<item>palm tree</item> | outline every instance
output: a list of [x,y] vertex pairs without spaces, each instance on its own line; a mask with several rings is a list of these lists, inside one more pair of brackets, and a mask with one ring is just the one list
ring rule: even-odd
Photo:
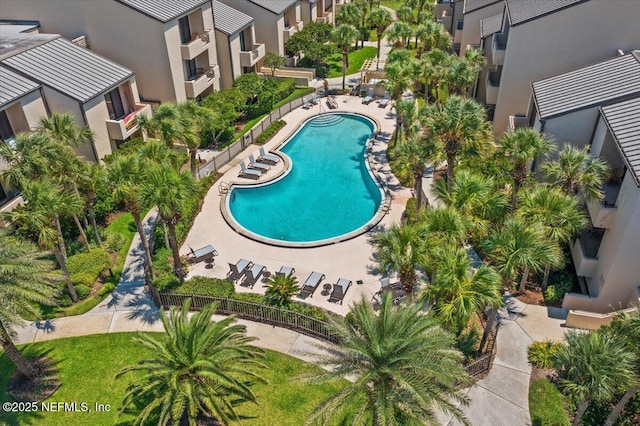
[[12,340],[13,327],[21,322],[21,315],[28,314],[32,316],[38,316],[36,304],[51,305],[55,304],[55,298],[59,293],[58,284],[60,276],[53,271],[54,266],[46,257],[47,253],[39,251],[36,246],[29,242],[10,236],[4,231],[0,231],[0,287],[0,344],[9,359],[21,373],[30,378],[35,376],[38,372],[34,365],[18,350]]
[[376,28],[377,40],[377,59],[381,58],[380,57],[381,44],[382,34],[393,21],[390,13],[385,9],[379,8],[371,11],[371,12],[367,18],[367,23],[372,27]]
[[546,155],[552,151],[553,146],[550,140],[533,128],[520,128],[507,132],[502,138],[500,142],[500,154],[508,159],[512,166],[511,175],[514,183],[512,192],[511,205],[511,212],[515,213],[517,202],[518,191],[527,179],[527,166],[541,155]]
[[429,152],[424,143],[417,139],[411,138],[401,143],[394,152],[394,161],[398,166],[400,170],[408,171],[413,178],[414,189],[416,200],[416,204],[419,210],[424,203],[423,199],[422,180],[427,161],[429,160]]
[[606,163],[601,159],[596,157],[592,157],[589,153],[589,147],[578,148],[570,144],[566,144],[560,153],[557,160],[553,162],[544,164],[543,167],[545,174],[557,184],[562,186],[563,190],[568,193],[576,193],[578,189],[582,190],[587,200],[603,200],[602,185],[609,173],[609,169]]
[[418,112],[418,108],[417,101],[413,99],[399,99],[394,102],[394,108],[396,112],[396,127],[396,133],[397,131],[396,141],[402,141],[402,130],[405,130],[406,139],[412,138],[419,131]]
[[[579,201],[576,196],[564,193],[561,189],[545,185],[537,185],[537,186],[521,193],[520,197],[520,205],[517,212],[518,217],[529,223],[537,222],[541,224],[548,239],[558,245],[568,243],[571,238],[588,226],[589,222],[579,205]],[[542,283],[542,291],[546,289],[551,266],[546,266]]]
[[133,422],[137,425],[146,424],[151,421],[158,425],[182,424],[196,425],[199,420],[216,420],[223,425],[239,419],[234,407],[237,402],[248,401],[258,404],[250,386],[252,382],[265,381],[252,370],[264,367],[260,361],[264,356],[263,350],[248,344],[256,339],[246,336],[246,326],[234,324],[235,318],[231,316],[217,322],[210,321],[216,309],[216,305],[209,305],[189,318],[190,299],[186,299],[181,310],[173,307],[166,316],[163,310],[161,315],[166,337],[161,339],[149,334],[141,334],[134,340],[150,351],[152,357],[121,369],[114,377],[119,378],[129,373],[141,372],[128,387],[122,403],[121,413],[130,406],[145,406]]
[[[357,28],[363,18],[364,13],[365,13],[358,3],[348,3],[341,6],[336,16],[335,20],[337,25],[349,25],[355,28]],[[358,41],[356,37],[354,49],[358,49],[357,48]]]
[[181,126],[183,130],[183,140],[188,149],[190,159],[191,171],[194,177],[197,177],[196,154],[203,141],[203,137],[213,128],[216,117],[215,113],[210,109],[200,105],[192,100],[190,100],[178,105],[181,119]]
[[371,304],[363,300],[353,306],[348,320],[339,322],[335,321],[333,326],[340,337],[341,344],[328,350],[329,354],[319,361],[326,369],[304,375],[301,379],[313,383],[335,381],[347,376],[354,377],[353,381],[319,404],[308,419],[307,424],[333,424],[332,419],[348,401],[359,401],[358,408],[349,424],[393,425],[414,424],[437,424],[435,412],[440,411],[450,414],[465,425],[470,424],[456,404],[468,405],[468,399],[460,389],[473,383],[462,366],[462,354],[455,349],[454,339],[439,327],[433,317],[423,314],[420,305],[414,304],[400,308],[394,307],[390,293],[383,297],[379,314],[375,313]]
[[523,220],[516,218],[510,218],[505,223],[503,227],[492,232],[485,242],[485,250],[491,262],[503,276],[507,280],[512,281],[518,274],[522,274],[518,292],[523,293],[530,272],[542,272],[547,265],[556,267],[562,262],[562,255],[557,245],[551,243],[545,234],[543,227],[538,223],[526,224]]
[[148,238],[145,233],[142,221],[142,214],[144,207],[141,197],[142,188],[144,184],[143,180],[140,175],[140,171],[144,168],[140,157],[136,155],[118,155],[115,159],[108,167],[107,171],[109,184],[114,201],[123,204],[125,209],[132,214],[137,231],[142,243],[145,255],[145,269],[147,274],[147,278],[152,282],[155,278],[151,252]]
[[358,34],[357,29],[350,25],[342,24],[334,29],[331,36],[333,40],[342,54],[342,88],[345,89],[346,72],[348,60],[348,55],[351,49],[351,45],[355,39],[357,41]]
[[469,62],[454,55],[447,55],[448,61],[447,71],[445,74],[445,78],[449,94],[457,94],[463,96],[469,96],[469,90],[477,80],[481,68],[474,66]]
[[197,188],[192,175],[188,172],[179,172],[169,165],[159,165],[161,166],[150,167],[146,174],[140,190],[140,198],[143,205],[156,206],[160,216],[166,224],[168,228],[170,245],[173,253],[174,270],[179,279],[184,279],[176,232],[176,226],[182,216],[182,207],[196,194]]
[[416,32],[416,38],[419,40],[416,46],[419,58],[425,52],[431,51],[433,49],[438,49],[444,51],[450,50],[451,46],[451,40],[449,35],[445,28],[440,24],[436,22],[425,22],[417,27]]
[[[414,17],[412,8],[408,5],[406,4],[402,4],[396,11],[396,16],[398,21],[409,24],[412,24]],[[383,9],[375,9],[378,10],[385,10]]]
[[404,224],[400,225],[394,224],[387,231],[375,234],[372,240],[375,250],[375,255],[381,271],[393,271],[398,273],[400,282],[403,286],[405,291],[410,298],[413,294],[414,288],[418,281],[417,268],[424,264],[427,251],[426,244],[427,239],[424,230],[414,225]]
[[571,330],[566,335],[567,346],[561,346],[555,356],[555,362],[560,378],[560,385],[568,396],[578,407],[572,425],[578,426],[591,401],[601,401],[611,399],[619,388],[628,388],[636,382],[633,370],[637,357],[621,339],[612,333],[600,332],[581,333]]
[[425,120],[425,124],[429,129],[435,143],[439,144],[446,154],[447,160],[447,184],[450,192],[454,183],[454,168],[459,155],[476,156],[486,150],[490,143],[491,125],[486,119],[486,113],[483,107],[474,100],[450,95],[441,107],[432,105],[427,108]]
[[467,225],[463,216],[454,207],[443,207],[441,208],[435,208],[424,210],[421,214],[420,225],[425,228],[428,233],[431,244],[435,246],[452,248],[459,247],[467,240]]
[[95,212],[93,206],[97,199],[97,191],[106,184],[106,172],[103,166],[99,163],[91,164],[86,163],[84,167],[82,173],[80,174],[81,180],[79,183],[80,187],[79,188],[84,195],[86,202],[86,208],[94,233],[95,242],[99,245],[103,245],[101,240],[96,221]]
[[265,299],[269,304],[282,307],[286,307],[290,305],[292,297],[300,292],[300,287],[297,278],[291,274],[286,274],[277,273],[272,275],[268,278],[266,284]]
[[140,127],[152,137],[161,139],[169,147],[181,140],[181,128],[180,113],[176,105],[171,103],[163,103],[154,110],[153,117],[150,119],[143,115],[139,117]]
[[394,46],[396,48],[404,47],[408,47],[408,41],[413,34],[412,26],[404,22],[396,21],[387,29],[387,37]]
[[435,250],[429,260],[429,268],[432,272],[430,283],[421,295],[423,301],[432,305],[437,316],[443,325],[456,335],[461,333],[474,312],[482,311],[487,307],[499,307],[502,303],[502,283],[500,275],[489,266],[483,265],[473,271],[467,251],[461,247],[453,250],[441,248]]
[[[410,77],[411,67],[407,66],[407,64],[397,61],[388,61],[385,65],[385,72],[387,76],[383,83],[385,88],[389,93],[391,99],[396,107],[404,92],[409,87],[410,81]],[[398,143],[402,124],[402,116],[403,108],[399,110],[396,108],[396,126],[394,140]]]

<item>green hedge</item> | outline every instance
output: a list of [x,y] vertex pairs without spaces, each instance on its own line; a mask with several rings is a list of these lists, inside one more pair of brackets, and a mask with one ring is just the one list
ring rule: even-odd
[[273,138],[277,132],[283,128],[287,124],[283,120],[279,120],[274,122],[262,133],[255,139],[255,143],[260,145],[264,144]]
[[111,259],[108,253],[102,249],[94,249],[90,252],[77,254],[68,258],[67,266],[73,285],[84,285],[91,288],[101,273],[110,267],[111,263]]
[[562,346],[563,344],[547,340],[543,342],[535,342],[531,344],[528,350],[528,359],[531,364],[539,368],[543,368],[548,369],[553,367],[553,363],[554,357],[557,352]]

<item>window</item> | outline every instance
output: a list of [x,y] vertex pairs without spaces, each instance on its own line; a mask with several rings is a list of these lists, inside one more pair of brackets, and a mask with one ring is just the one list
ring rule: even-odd
[[239,37],[241,49],[240,50],[244,52],[249,50],[246,47],[245,33],[243,31],[239,33]]
[[191,59],[193,60],[189,60],[185,61],[185,65],[186,79],[187,80],[189,81],[194,80],[197,78],[197,68],[195,59]]
[[112,120],[120,120],[126,115],[120,93],[119,89],[116,88],[111,91],[105,94],[105,99],[110,118]]
[[191,38],[191,31],[190,29],[188,16],[184,16],[178,20],[180,35],[182,45],[183,44],[190,42]]
[[14,138],[14,133],[8,118],[4,110],[0,112],[0,138],[3,142]]

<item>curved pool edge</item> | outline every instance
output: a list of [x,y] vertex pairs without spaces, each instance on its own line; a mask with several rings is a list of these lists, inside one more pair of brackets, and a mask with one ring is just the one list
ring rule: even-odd
[[[229,190],[221,194],[220,203],[220,209],[225,222],[237,233],[251,240],[272,246],[288,248],[314,248],[331,245],[350,240],[368,232],[379,224],[389,210],[391,195],[386,191],[379,175],[373,171],[371,163],[371,149],[381,128],[380,123],[374,118],[358,112],[328,112],[313,115],[301,121],[281,142],[274,146],[270,151],[280,156],[286,164],[283,172],[263,182],[247,183],[230,182]],[[303,127],[309,121],[326,114],[337,115],[355,115],[366,119],[372,123],[374,128],[372,134],[368,139],[365,145],[365,166],[372,180],[380,192],[381,202],[372,218],[360,227],[350,232],[326,239],[302,242],[278,240],[262,236],[249,230],[236,221],[230,212],[229,195],[234,188],[253,188],[273,184],[288,175],[291,169],[291,160],[288,155],[280,151]]]

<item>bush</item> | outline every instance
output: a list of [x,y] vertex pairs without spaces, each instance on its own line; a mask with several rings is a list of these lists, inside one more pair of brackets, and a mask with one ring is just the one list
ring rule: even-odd
[[91,289],[87,285],[79,284],[74,286],[79,300],[83,300],[83,299],[87,298],[90,293]]
[[456,345],[460,351],[464,354],[465,358],[470,358],[477,352],[481,338],[483,333],[480,329],[476,324],[472,324],[464,330],[462,332],[456,339]]
[[277,132],[283,128],[287,124],[283,120],[279,120],[274,122],[262,133],[255,139],[255,143],[260,145],[264,144],[273,138]]
[[58,302],[58,305],[61,307],[67,307],[72,305],[73,303],[72,299],[71,298],[68,294],[63,294],[65,295],[61,296]]
[[191,294],[216,297],[231,297],[234,293],[234,284],[230,280],[224,279],[199,276],[195,276],[172,290],[173,293],[186,294]]
[[114,253],[119,252],[124,245],[127,239],[123,235],[112,232],[108,232],[106,238],[104,241],[105,246],[109,252]]
[[111,259],[108,253],[102,249],[95,249],[90,252],[77,254],[68,258],[67,265],[73,285],[84,285],[91,288],[101,273],[110,267],[111,263]]
[[110,283],[104,283],[98,292],[98,296],[102,297],[103,296],[114,291],[116,286],[115,284],[108,282]]
[[170,249],[167,248],[162,245],[161,248],[157,249],[153,257],[153,266],[155,274],[158,277],[164,274],[172,274],[173,270],[172,264],[169,259],[172,257],[172,253]]
[[412,197],[407,200],[404,215],[404,221],[409,224],[416,223],[418,219],[417,201],[415,197]]
[[157,276],[153,283],[157,290],[162,292],[171,290],[176,287],[180,285],[179,279],[172,273],[166,273]]
[[554,357],[557,352],[562,346],[563,344],[547,340],[543,342],[535,342],[531,344],[528,350],[528,358],[530,363],[534,366],[540,368],[548,369],[553,367]]
[[573,289],[573,281],[572,277],[563,278],[554,284],[548,286],[544,293],[546,303],[551,304],[555,304],[560,302],[564,298],[565,294]]

